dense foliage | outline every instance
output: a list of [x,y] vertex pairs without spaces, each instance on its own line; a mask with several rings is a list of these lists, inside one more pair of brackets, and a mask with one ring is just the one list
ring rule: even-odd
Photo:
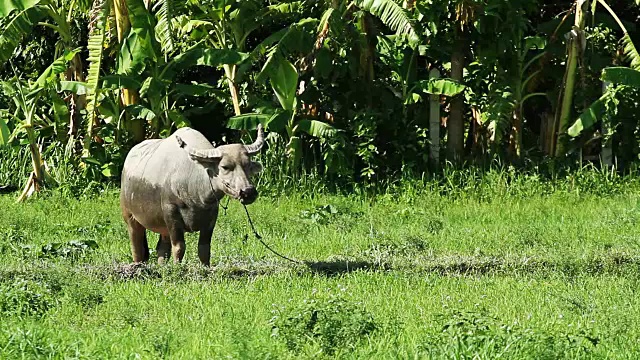
[[451,0],[411,1],[379,0],[328,1],[224,0],[11,0],[0,2],[0,184],[17,185],[29,176],[22,198],[34,193],[43,185],[65,183],[75,176],[87,181],[117,180],[127,151],[143,139],[164,137],[183,125],[197,128],[216,143],[249,138],[259,121],[267,127],[269,149],[261,156],[274,177],[293,179],[308,171],[335,181],[368,183],[402,174],[436,172],[447,162],[485,164],[494,160],[517,165],[593,161],[629,170],[640,154],[639,129],[640,56],[638,52],[640,7],[636,0],[610,2],[578,0],[569,4],[543,0]]

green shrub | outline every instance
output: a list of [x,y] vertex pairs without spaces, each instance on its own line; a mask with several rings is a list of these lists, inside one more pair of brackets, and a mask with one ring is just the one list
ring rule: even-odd
[[441,333],[429,339],[425,347],[431,358],[484,359],[504,358],[509,359],[568,359],[583,358],[591,352],[599,342],[599,339],[583,331],[572,333],[557,331],[550,332],[530,329],[514,324],[505,324],[484,312],[465,312],[453,311],[442,315],[444,323]]
[[289,350],[299,352],[307,345],[318,346],[326,355],[331,355],[342,349],[354,349],[360,341],[373,333],[377,327],[372,315],[363,308],[362,304],[345,298],[341,290],[337,293],[331,292],[323,296],[315,291],[311,298],[305,299],[301,302],[293,305],[280,307],[275,310],[275,315],[270,321],[273,331],[273,336],[284,341]]
[[55,299],[52,293],[52,289],[45,285],[35,281],[20,279],[16,279],[11,283],[0,284],[0,314],[3,316],[41,316],[49,310],[54,304]]

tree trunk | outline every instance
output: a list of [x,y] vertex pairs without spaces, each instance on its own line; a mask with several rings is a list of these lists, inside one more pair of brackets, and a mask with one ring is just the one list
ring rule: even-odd
[[[131,26],[126,0],[114,0],[114,9],[116,21],[116,30],[119,44],[122,45],[126,35],[129,31]],[[145,140],[146,124],[143,120],[135,120],[127,119],[128,126],[127,127],[133,136],[134,141],[136,144]],[[121,95],[121,104],[125,107],[139,102],[139,95],[137,90],[131,89],[123,89]]]
[[567,133],[569,127],[571,123],[574,92],[576,81],[576,71],[578,63],[584,49],[585,41],[583,29],[585,25],[585,12],[588,5],[588,0],[576,0],[576,9],[574,25],[572,30],[569,34],[568,45],[569,50],[563,87],[564,91],[559,100],[559,113],[557,114],[554,129],[557,129],[557,138],[555,142],[555,156],[560,157],[565,155],[568,149],[569,137]]
[[518,103],[513,113],[512,126],[510,137],[510,145],[509,150],[511,154],[511,158],[514,160],[518,160],[521,158],[522,144],[523,118],[522,110],[522,106]]
[[[464,99],[462,94],[454,97],[451,101],[450,114],[447,123],[447,131],[448,135],[447,142],[447,151],[448,159],[453,162],[457,162],[461,161],[464,149]],[[463,31],[457,30],[456,35],[457,39],[451,61],[451,78],[462,83],[463,75],[463,71],[465,64],[465,57],[464,52],[466,41],[466,36]]]
[[[362,31],[364,32],[362,38],[364,43],[361,49],[360,60],[360,76],[363,77],[369,88],[373,88],[373,82],[375,78],[374,65],[374,61],[376,54],[376,41],[377,37],[370,13],[364,12],[360,19]],[[373,101],[372,92],[366,92],[367,99],[367,103],[370,107],[373,106]]]
[[[612,142],[613,130],[610,125],[608,121],[602,121],[602,141],[601,158],[602,164],[608,168],[613,167],[613,155]],[[604,94],[606,92],[611,83],[605,81],[602,86]]]
[[[441,125],[440,120],[441,107],[439,95],[430,95],[430,118],[429,123],[430,143],[430,157],[432,164],[436,169],[440,164],[440,127]],[[438,69],[435,68],[430,71],[429,77],[433,79],[439,79],[441,74]]]
[[[76,136],[81,118],[81,111],[85,109],[86,105],[86,95],[82,95],[72,94],[70,102],[70,118],[68,134],[72,142]],[[70,66],[65,75],[67,81],[72,81],[85,82],[85,78],[83,70],[83,63],[80,54],[76,54],[73,58]]]
[[39,192],[41,187],[44,183],[44,170],[40,150],[37,143],[33,129],[30,125],[25,128],[26,129],[32,161],[32,168],[33,170],[27,182],[23,191],[17,200],[17,202],[22,202],[37,192]]
[[237,86],[235,82],[236,66],[232,65],[225,64],[223,66],[227,80],[231,95],[235,114],[237,116],[241,115],[241,111],[239,97],[239,92]]

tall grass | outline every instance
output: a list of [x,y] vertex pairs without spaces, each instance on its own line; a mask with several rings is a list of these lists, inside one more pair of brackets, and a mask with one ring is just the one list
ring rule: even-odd
[[[486,166],[454,166],[447,164],[436,173],[415,173],[407,172],[367,182],[324,173],[309,164],[302,164],[302,171],[293,171],[283,144],[272,143],[256,159],[262,163],[264,170],[254,180],[262,195],[274,197],[291,194],[304,198],[312,198],[320,194],[351,195],[373,198],[381,195],[402,197],[408,199],[425,193],[442,195],[452,199],[475,199],[487,201],[516,196],[522,197],[543,196],[560,191],[605,196],[639,190],[638,168],[632,168],[623,173],[591,164],[580,167],[556,166],[552,163],[530,164],[518,167],[494,162]],[[49,146],[43,155],[53,177],[59,185],[59,191],[73,195],[89,195],[101,193],[104,189],[118,185],[118,177],[106,182],[101,174],[97,180],[73,158],[67,157],[61,144],[56,146]],[[0,186],[9,185],[20,188],[31,171],[30,155],[26,148],[3,148],[0,152]]]
[[30,154],[27,147],[16,148],[8,147],[0,147],[0,186],[4,186],[19,187],[23,185],[32,170]]
[[[112,182],[108,182],[94,179],[80,166],[78,159],[70,157],[65,154],[64,144],[56,143],[46,148],[42,155],[50,175],[56,184],[45,184],[49,187],[44,192],[54,190],[70,196],[82,196],[100,194],[104,189],[113,185]],[[32,170],[31,159],[31,155],[27,147],[4,147],[0,149],[0,186],[6,186],[19,189],[23,187]]]

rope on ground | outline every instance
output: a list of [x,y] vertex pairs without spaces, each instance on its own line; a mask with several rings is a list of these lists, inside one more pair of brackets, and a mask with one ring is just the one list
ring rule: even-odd
[[245,204],[243,204],[248,220],[249,223],[256,239],[264,246],[273,253],[281,258],[297,264],[304,264],[303,262],[293,259],[292,259],[281,254],[276,251],[263,241],[262,238],[256,230],[249,213],[247,208]]

